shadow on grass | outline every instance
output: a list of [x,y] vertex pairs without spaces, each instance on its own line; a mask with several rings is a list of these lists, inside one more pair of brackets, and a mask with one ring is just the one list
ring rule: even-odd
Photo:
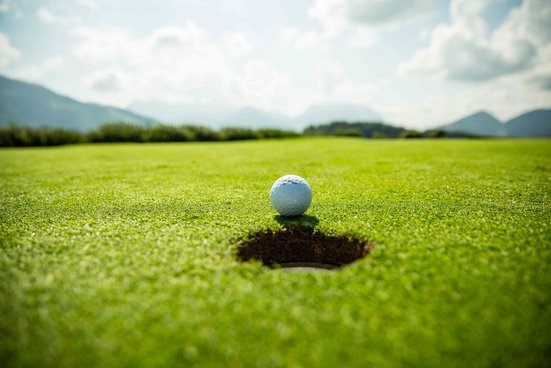
[[293,230],[299,230],[305,232],[310,233],[314,232],[315,228],[319,223],[319,219],[317,217],[310,215],[303,215],[296,217],[284,217],[280,215],[273,216],[278,223],[282,225],[284,229]]

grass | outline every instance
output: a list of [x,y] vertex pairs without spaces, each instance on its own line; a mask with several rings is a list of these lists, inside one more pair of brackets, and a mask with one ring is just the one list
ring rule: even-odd
[[[78,366],[347,367],[540,367],[551,366],[551,141],[377,141],[341,138],[322,138],[251,142],[217,143],[85,145],[45,148],[0,150],[0,358],[7,366],[73,367]],[[254,232],[281,228],[267,198],[272,181],[289,172],[305,177],[313,188],[314,200],[308,214],[320,220],[315,229],[329,235],[350,235],[375,241],[375,249],[367,258],[337,271],[318,273],[288,273],[267,269],[257,262],[241,263],[235,259],[235,241]]]

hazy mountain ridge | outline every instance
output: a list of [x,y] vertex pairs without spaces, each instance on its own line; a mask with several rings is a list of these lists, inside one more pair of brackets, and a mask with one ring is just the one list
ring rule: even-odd
[[154,123],[154,119],[142,116],[124,109],[92,103],[84,103],[56,93],[42,86],[15,80],[0,76],[0,126],[13,123],[37,127],[46,126],[84,131],[96,128],[103,123],[110,121],[126,121],[141,124],[147,124]]
[[[37,127],[45,126],[84,131],[94,129],[106,122],[123,121],[144,125],[152,124],[157,121],[167,121],[162,117],[158,120],[124,109],[91,103],[84,103],[56,93],[42,86],[15,80],[0,76],[0,127],[12,123]],[[191,123],[213,127],[234,126],[261,128],[271,127],[289,129],[299,131],[311,125],[337,121],[360,122],[383,122],[383,118],[376,112],[364,106],[347,104],[332,104],[314,105],[298,116],[287,116],[282,114],[246,107],[236,110],[228,106],[221,106],[219,110],[197,105],[171,105],[160,103],[143,104],[140,110],[138,103],[131,108],[140,112],[147,111],[147,115],[156,116],[155,111],[163,111],[163,106],[170,106],[164,115],[172,117],[168,122],[175,123]],[[520,115],[504,123],[497,119],[489,113],[482,111],[437,128],[447,132],[464,133],[483,136],[539,137],[551,137],[551,109],[538,109]]]
[[184,103],[180,104],[174,103],[168,103],[156,100],[135,102],[128,106],[130,110],[146,116],[154,116],[160,121],[172,124],[190,124],[205,125],[214,128],[218,128],[226,124],[227,117],[235,113],[235,109],[222,104],[216,108],[202,104],[190,103]]
[[506,122],[508,135],[518,137],[530,137],[532,136],[551,137],[551,109],[538,109],[520,115]]
[[223,120],[225,126],[245,126],[258,128],[277,127],[289,129],[295,129],[293,119],[285,115],[261,110],[250,107],[244,107],[234,112],[225,118]]
[[463,132],[478,135],[483,135],[500,136],[505,135],[505,126],[499,120],[489,113],[482,111],[463,118],[455,122],[440,128],[440,129],[451,132]]
[[363,121],[378,122],[382,121],[381,116],[374,111],[364,106],[349,104],[318,104],[312,106],[298,116],[289,116],[282,114],[260,110],[250,107],[245,107],[239,110],[225,119],[226,125],[251,126],[256,128],[261,127],[278,127],[282,128],[300,130],[310,125],[319,124],[335,121]]
[[445,125],[437,128],[449,132],[460,132],[483,136],[498,136],[521,137],[551,137],[551,109],[539,109],[524,113],[516,117],[505,122],[500,121],[488,112],[482,111],[468,116],[450,124]]
[[322,104],[314,105],[299,115],[293,116],[271,111],[262,110],[249,106],[231,110],[227,106],[215,109],[197,105],[185,104],[181,105],[165,104],[155,101],[131,105],[132,110],[145,114],[158,117],[162,120],[172,123],[198,123],[217,128],[224,126],[243,126],[257,128],[273,127],[296,130],[301,130],[310,125],[324,123],[332,121],[382,121],[382,117],[374,111],[364,106],[349,104]]

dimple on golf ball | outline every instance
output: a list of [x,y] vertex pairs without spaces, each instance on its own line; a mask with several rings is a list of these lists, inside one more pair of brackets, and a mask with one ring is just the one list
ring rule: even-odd
[[285,175],[274,182],[270,192],[270,200],[274,208],[281,216],[288,217],[301,216],[309,207],[312,200],[312,191],[306,180],[296,175]]

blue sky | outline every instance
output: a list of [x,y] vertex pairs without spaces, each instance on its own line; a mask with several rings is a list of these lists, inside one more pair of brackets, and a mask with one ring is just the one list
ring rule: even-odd
[[487,110],[503,120],[531,109],[551,106],[551,1],[543,0],[294,0],[279,1],[227,0],[108,1],[100,0],[51,1],[0,0],[0,74],[42,84],[57,92],[79,99],[124,107],[155,106],[161,116],[163,109],[177,106],[221,112],[247,106],[295,116],[314,104],[359,104],[377,111],[386,121],[416,128],[432,127],[480,110]]

